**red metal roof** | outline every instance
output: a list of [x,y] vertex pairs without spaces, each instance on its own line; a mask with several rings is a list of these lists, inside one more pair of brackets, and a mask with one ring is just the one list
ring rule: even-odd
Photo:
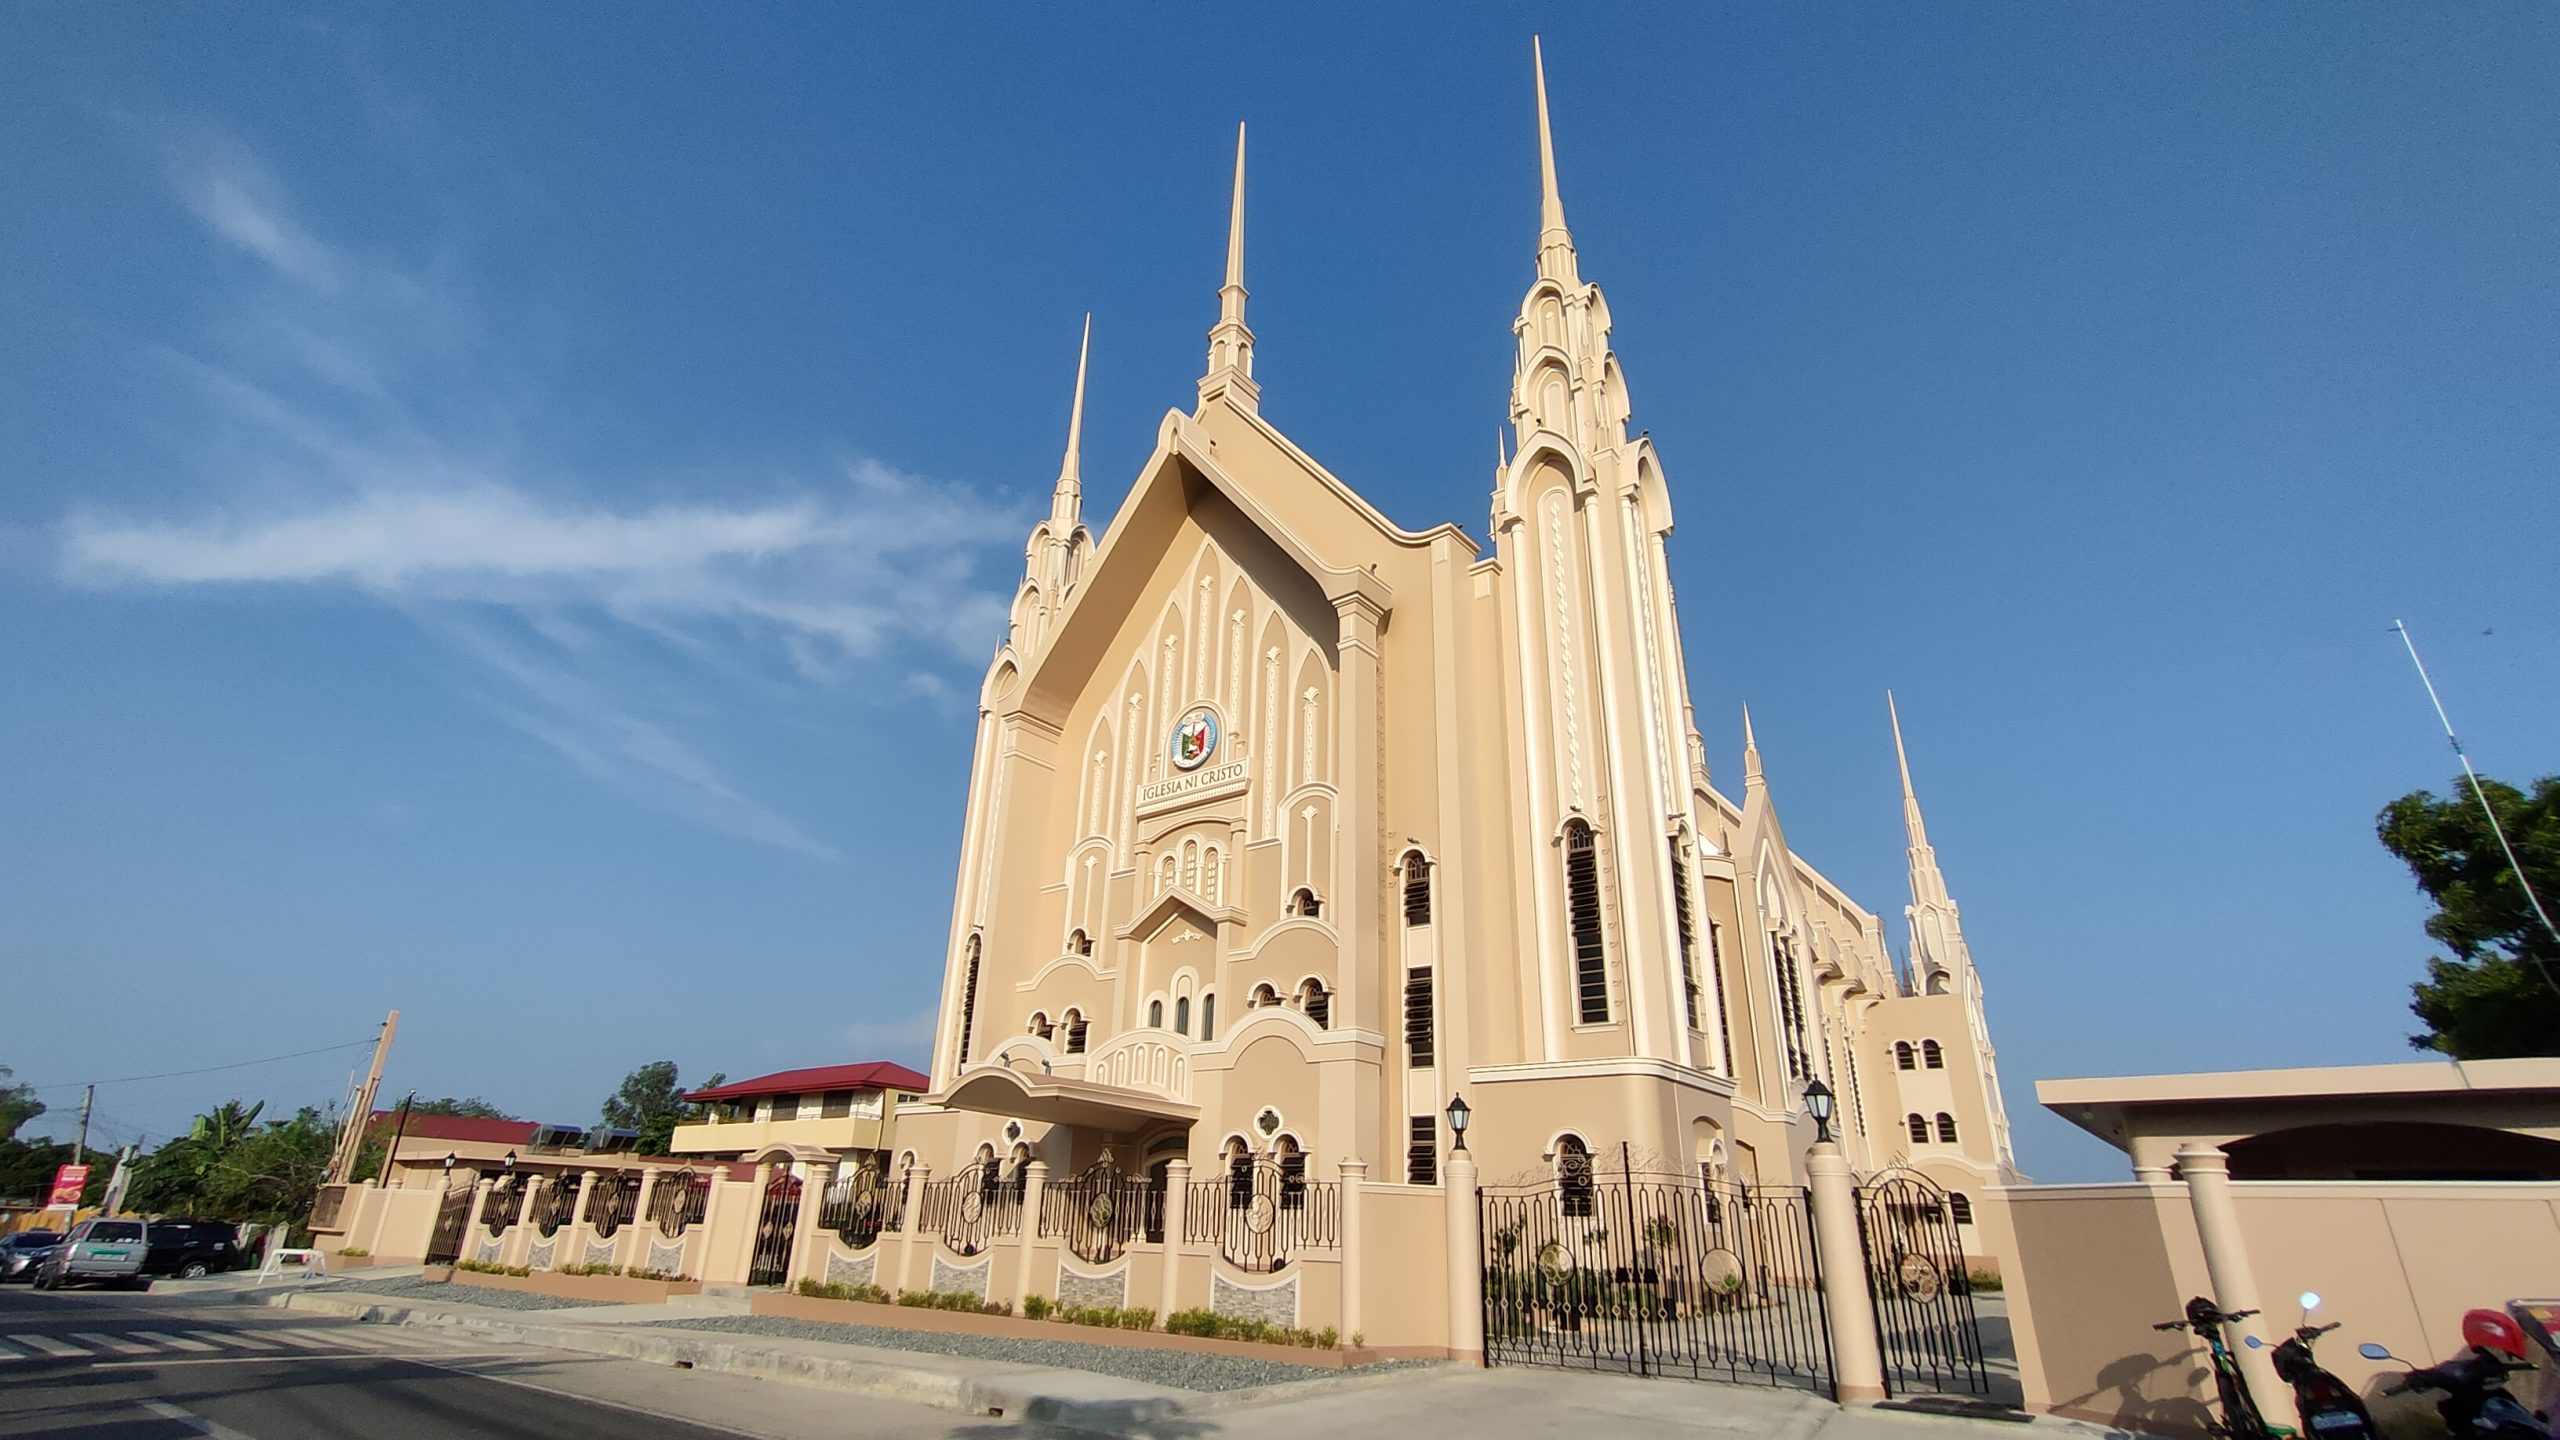
[[901,1090],[921,1094],[929,1088],[929,1077],[893,1062],[873,1062],[789,1070],[692,1092],[684,1098],[695,1102],[739,1099],[770,1095],[812,1093],[833,1090]]
[[[459,1116],[412,1114],[406,1123],[405,1138],[446,1140],[459,1142],[522,1145],[529,1144],[537,1128],[534,1122],[498,1120]],[[374,1128],[386,1134],[400,1132],[397,1110],[375,1111]]]

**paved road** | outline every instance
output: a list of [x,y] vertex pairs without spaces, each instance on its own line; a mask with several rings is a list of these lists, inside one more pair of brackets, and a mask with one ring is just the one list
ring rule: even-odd
[[849,1436],[923,1440],[989,1424],[913,1405],[560,1352],[509,1350],[409,1327],[371,1325],[234,1304],[216,1297],[81,1291],[42,1294],[13,1286],[0,1291],[0,1437],[60,1437],[64,1440],[384,1440],[499,1437],[508,1440],[837,1440]]

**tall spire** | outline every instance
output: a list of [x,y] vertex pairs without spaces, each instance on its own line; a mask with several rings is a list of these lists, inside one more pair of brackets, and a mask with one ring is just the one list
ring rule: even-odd
[[1766,787],[1762,761],[1756,742],[1749,711],[1746,704],[1743,709],[1744,761],[1746,789],[1753,787]]
[[1071,528],[1080,518],[1081,479],[1080,470],[1081,427],[1090,344],[1091,316],[1089,311],[1085,317],[1068,432],[1060,473],[1053,492],[1052,516]]
[[1907,840],[1915,854],[1929,849],[1924,820],[1913,786],[1902,734],[1899,727],[1898,707],[1889,689],[1888,704],[1900,774]]
[[1929,840],[1910,776],[1907,756],[1899,726],[1898,706],[1888,691],[1888,705],[1900,768],[1912,903],[1907,912],[1912,926],[1912,960],[1914,972],[1933,989],[1970,965],[1957,911]]
[[1258,400],[1258,387],[1252,379],[1253,337],[1243,318],[1247,293],[1244,284],[1245,125],[1239,122],[1224,284],[1220,290],[1220,318],[1209,334],[1208,369],[1200,384],[1203,401],[1223,390],[1235,396],[1243,408],[1252,409]]
[[1539,254],[1541,274],[1550,273],[1551,256],[1560,275],[1571,273],[1573,249],[1561,199],[1540,40],[1533,35],[1533,66],[1535,74],[1542,190],[1541,228]]

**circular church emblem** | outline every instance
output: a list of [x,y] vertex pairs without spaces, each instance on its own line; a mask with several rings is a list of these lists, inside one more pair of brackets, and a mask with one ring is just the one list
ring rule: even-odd
[[1214,752],[1219,738],[1217,717],[1209,708],[1201,707],[1191,711],[1178,722],[1173,732],[1171,744],[1172,761],[1177,769],[1183,771],[1194,770],[1206,762]]

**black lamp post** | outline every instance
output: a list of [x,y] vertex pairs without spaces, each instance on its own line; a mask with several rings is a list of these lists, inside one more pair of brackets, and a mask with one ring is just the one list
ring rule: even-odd
[[503,1169],[511,1175],[517,1163],[517,1153],[511,1149],[505,1153],[502,1162]]
[[1818,1076],[1807,1084],[1803,1096],[1806,1108],[1817,1122],[1817,1144],[1827,1144],[1833,1141],[1830,1125],[1835,1106],[1835,1096]]
[[1453,1137],[1453,1150],[1462,1151],[1466,1149],[1464,1136],[1471,1119],[1471,1110],[1462,1097],[1454,1094],[1445,1112]]
[[448,1152],[441,1162],[445,1172],[449,1175],[457,1162],[457,1155],[452,1152]]

